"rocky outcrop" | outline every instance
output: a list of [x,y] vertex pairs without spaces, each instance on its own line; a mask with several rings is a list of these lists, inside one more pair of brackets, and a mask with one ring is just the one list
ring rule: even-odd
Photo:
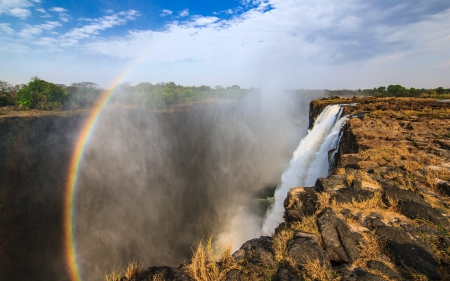
[[345,108],[345,113],[352,116],[344,127],[332,173],[328,178],[319,178],[314,187],[295,187],[290,190],[284,203],[285,211],[285,222],[278,227],[273,237],[263,237],[248,241],[233,255],[234,267],[219,262],[219,266],[227,273],[225,280],[407,280],[450,280],[450,193],[449,189],[450,175],[450,104],[428,99],[407,99],[361,98],[344,99],[332,98],[312,102],[310,108],[310,126],[326,105],[340,103],[359,103],[355,106]]

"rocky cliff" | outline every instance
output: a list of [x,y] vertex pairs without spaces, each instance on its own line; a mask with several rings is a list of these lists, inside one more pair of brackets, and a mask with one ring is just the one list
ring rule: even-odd
[[193,254],[192,261],[177,268],[156,267],[140,270],[136,267],[129,267],[127,274],[122,280],[377,280],[450,280],[450,223],[448,217],[450,213],[450,103],[426,99],[354,98],[350,99],[331,99],[311,102],[310,125],[327,104],[357,104],[346,108],[344,113],[352,116],[344,127],[335,165],[329,177],[318,179],[314,187],[292,187],[285,201],[285,222],[278,227],[272,237],[261,237],[248,241],[235,253],[225,252],[218,261],[214,258],[210,244],[200,246]]

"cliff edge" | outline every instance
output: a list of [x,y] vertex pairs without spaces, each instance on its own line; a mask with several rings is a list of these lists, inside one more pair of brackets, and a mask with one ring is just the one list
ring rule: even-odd
[[328,178],[319,178],[313,187],[295,187],[290,190],[284,203],[285,209],[284,220],[271,237],[265,236],[248,241],[235,253],[225,252],[218,260],[213,254],[210,243],[200,245],[193,254],[192,261],[177,268],[153,267],[142,270],[135,264],[131,264],[122,280],[337,280],[450,280],[450,104],[431,99],[373,98],[355,98],[347,99],[331,98],[311,102],[310,124],[328,104],[354,104],[345,108],[344,114],[350,114],[350,118],[344,127],[333,169]]

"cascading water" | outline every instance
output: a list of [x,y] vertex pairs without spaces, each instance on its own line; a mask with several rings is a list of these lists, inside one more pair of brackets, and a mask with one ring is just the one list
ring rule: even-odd
[[275,192],[275,201],[272,207],[268,211],[266,215],[262,230],[264,234],[271,235],[275,229],[283,220],[284,207],[283,203],[290,189],[297,186],[313,186],[318,178],[327,176],[329,167],[328,157],[328,153],[331,149],[336,148],[338,143],[340,130],[342,126],[348,118],[347,117],[341,118],[343,111],[341,105],[329,105],[323,111],[316,120],[313,127],[301,141],[294,153],[288,168],[283,174],[280,183]]

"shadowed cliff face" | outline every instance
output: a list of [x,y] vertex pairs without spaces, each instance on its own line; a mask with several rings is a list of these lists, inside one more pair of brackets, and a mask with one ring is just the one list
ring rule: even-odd
[[[120,269],[133,259],[139,260],[146,266],[162,264],[177,265],[190,257],[192,249],[201,238],[218,237],[223,233],[235,233],[231,222],[252,226],[237,235],[225,236],[234,241],[258,236],[263,206],[253,199],[265,188],[276,185],[282,172],[299,140],[306,131],[309,96],[308,95],[251,96],[240,102],[223,102],[185,107],[169,112],[155,112],[145,109],[114,107],[107,108],[99,119],[88,144],[81,164],[75,203],[75,235],[79,263],[84,279],[95,280],[101,278],[115,266]],[[2,183],[2,213],[10,214],[1,218],[0,235],[5,238],[0,258],[9,268],[0,271],[0,279],[17,278],[52,279],[65,280],[66,276],[62,250],[62,197],[68,163],[76,136],[83,118],[79,116],[66,119],[61,123],[54,117],[35,125],[16,126],[20,140],[3,140],[1,145],[14,150],[13,157],[2,163],[2,169],[7,175]],[[242,206],[247,206],[246,216],[239,216]]]

